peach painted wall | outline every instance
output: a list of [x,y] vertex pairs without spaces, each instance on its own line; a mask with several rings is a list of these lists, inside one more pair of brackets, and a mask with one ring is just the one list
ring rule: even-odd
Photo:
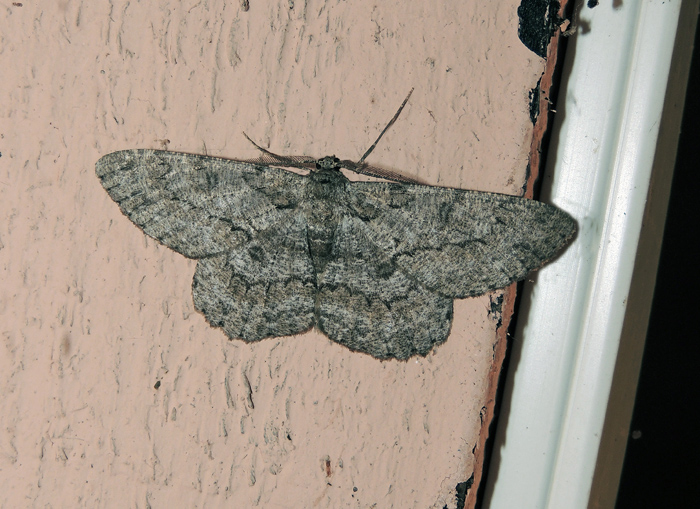
[[[426,357],[386,362],[352,352],[317,333],[266,340],[254,345],[229,340],[194,310],[190,287],[195,263],[152,241],[119,212],[94,175],[95,160],[118,149],[151,147],[236,158],[257,156],[241,131],[277,153],[360,158],[412,87],[416,89],[406,109],[369,160],[438,185],[521,194],[533,136],[528,97],[546,64],[518,40],[517,2],[441,1],[397,4],[365,0],[251,1],[247,12],[238,3],[221,1],[97,2],[67,1],[5,3],[0,14],[0,268],[3,277],[0,292],[0,507],[455,507],[455,485],[479,474],[483,442],[491,414],[508,313],[500,330],[490,305],[502,292],[457,302],[451,338]],[[512,306],[512,288],[502,309]]]

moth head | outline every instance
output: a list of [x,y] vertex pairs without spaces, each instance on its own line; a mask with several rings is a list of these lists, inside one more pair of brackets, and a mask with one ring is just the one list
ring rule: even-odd
[[339,164],[340,160],[333,155],[329,156],[326,156],[315,161],[316,169],[321,170],[339,170],[340,166]]

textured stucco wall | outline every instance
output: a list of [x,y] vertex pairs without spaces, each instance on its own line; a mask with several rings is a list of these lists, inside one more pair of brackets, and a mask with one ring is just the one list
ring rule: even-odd
[[253,346],[229,340],[194,310],[190,290],[195,263],[146,238],[106,195],[94,173],[94,162],[103,154],[123,148],[151,147],[237,158],[257,156],[240,131],[277,153],[360,158],[412,87],[416,89],[405,111],[369,160],[439,185],[520,194],[533,135],[528,98],[545,65],[517,39],[517,2],[444,1],[398,4],[365,0],[251,1],[247,13],[233,2],[206,0],[187,2],[7,2],[0,13],[0,235],[0,484],[0,507],[108,507],[455,507],[455,485],[468,479],[481,462],[479,432],[488,425],[499,364],[492,361],[505,333],[489,310],[500,293],[456,302],[451,338],[425,358],[384,362],[350,351],[313,332],[297,337],[265,340]]

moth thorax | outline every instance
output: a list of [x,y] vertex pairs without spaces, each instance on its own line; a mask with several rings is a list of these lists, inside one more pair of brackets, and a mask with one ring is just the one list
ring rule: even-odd
[[329,156],[326,156],[320,159],[316,160],[315,164],[317,169],[322,170],[326,170],[339,169],[339,164],[340,160],[333,155]]

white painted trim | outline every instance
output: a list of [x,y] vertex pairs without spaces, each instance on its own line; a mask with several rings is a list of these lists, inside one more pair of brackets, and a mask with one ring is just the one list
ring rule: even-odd
[[638,0],[623,2],[614,10],[611,0],[581,11],[581,24],[590,27],[588,34],[579,32],[569,44],[564,70],[569,82],[563,84],[546,173],[552,175],[550,196],[544,198],[574,215],[580,225],[577,239],[557,261],[538,271],[536,284],[525,284],[504,400],[505,404],[497,433],[484,508],[587,508],[616,359],[648,189],[681,4],[680,0]]

